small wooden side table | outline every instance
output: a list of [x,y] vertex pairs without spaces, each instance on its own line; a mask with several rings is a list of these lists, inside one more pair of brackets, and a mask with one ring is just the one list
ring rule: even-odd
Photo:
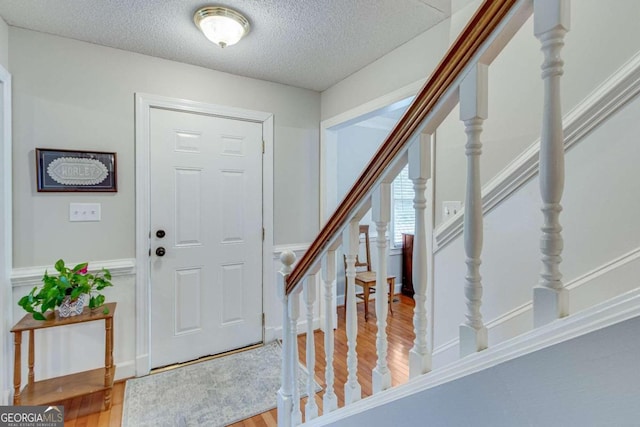
[[[66,318],[59,318],[57,312],[51,312],[45,321],[34,320],[31,314],[25,315],[11,330],[14,335],[15,352],[14,359],[14,405],[45,405],[88,394],[104,391],[104,410],[110,409],[115,368],[113,364],[113,318],[116,308],[116,303],[112,302],[92,311],[86,306],[82,314]],[[41,381],[35,381],[34,372],[35,344],[34,335],[36,330],[94,321],[105,320],[105,367]],[[27,385],[21,393],[21,347],[23,331],[29,331],[29,353],[28,358],[29,368]],[[105,307],[109,309],[108,315],[103,313]]]

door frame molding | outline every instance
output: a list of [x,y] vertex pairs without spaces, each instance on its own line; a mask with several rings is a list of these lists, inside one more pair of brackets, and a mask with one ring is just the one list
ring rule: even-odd
[[9,362],[12,358],[12,347],[10,330],[13,320],[12,288],[10,279],[12,271],[12,143],[12,88],[11,75],[6,68],[0,65],[0,76],[2,112],[0,118],[0,163],[2,167],[0,186],[0,243],[2,250],[0,250],[0,306],[2,313],[0,320],[0,358],[6,362],[0,368],[0,405],[9,405],[12,387]]
[[148,375],[151,368],[150,345],[151,333],[149,233],[150,227],[150,109],[155,108],[204,114],[261,123],[263,127],[264,152],[263,156],[262,217],[265,234],[262,249],[262,297],[264,313],[264,286],[274,274],[272,261],[273,245],[273,161],[274,121],[272,113],[262,112],[143,93],[135,93],[135,155],[136,251],[136,277],[135,302],[136,324],[135,354],[136,376]]

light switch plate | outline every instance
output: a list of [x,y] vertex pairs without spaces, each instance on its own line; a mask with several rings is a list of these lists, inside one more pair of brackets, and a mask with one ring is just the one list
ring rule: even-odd
[[69,221],[74,222],[82,222],[101,221],[101,203],[70,203],[69,216]]
[[443,214],[442,212],[443,221],[445,221],[457,214],[462,208],[462,201],[444,201],[443,204]]

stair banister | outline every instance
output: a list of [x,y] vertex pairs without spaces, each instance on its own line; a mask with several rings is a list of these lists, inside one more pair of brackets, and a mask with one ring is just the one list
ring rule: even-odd
[[391,373],[387,366],[388,343],[386,329],[387,325],[388,299],[394,297],[387,294],[387,262],[388,257],[387,230],[391,217],[391,183],[382,183],[377,186],[372,196],[372,218],[376,225],[377,236],[376,241],[378,265],[376,269],[376,286],[377,290],[375,304],[377,328],[376,344],[377,362],[372,372],[372,386],[374,394],[390,388],[392,384]]
[[[474,58],[484,44],[518,1],[514,0],[485,0],[447,52],[432,74],[383,143],[349,191],[288,277],[286,290],[287,295],[298,285],[312,267],[317,265],[328,243],[333,241],[351,219],[355,209],[371,192],[375,184],[383,177],[387,168],[402,151],[406,145],[425,125],[425,119]],[[523,23],[514,21],[509,23],[500,36],[508,39]],[[486,49],[481,53],[488,58],[494,58],[501,49]],[[527,6],[527,2],[521,1],[522,8]]]
[[426,213],[427,203],[426,188],[431,176],[431,136],[423,136],[412,143],[409,149],[409,178],[413,181],[414,197],[413,205],[415,214],[415,228],[413,248],[413,278],[415,307],[413,320],[415,335],[414,344],[409,353],[409,377],[413,378],[431,371],[432,357],[428,334],[427,291],[427,245],[427,234]]
[[569,29],[569,0],[534,0],[534,33],[541,42],[544,61],[541,68],[544,85],[544,95],[540,147],[540,188],[544,221],[540,243],[543,267],[539,284],[534,290],[533,302],[534,308],[534,325],[537,327],[567,315],[569,307],[568,293],[562,283],[562,275],[559,268],[562,258],[563,241],[559,216],[562,209],[561,201],[564,187],[564,143],[560,94],[560,79],[563,73],[563,61],[559,53],[564,44],[564,36]]
[[[433,347],[433,324],[428,324],[428,316],[433,316],[433,271],[431,263],[433,215],[426,201],[434,198],[432,135],[459,100],[468,138],[467,142],[468,172],[465,223],[465,241],[468,269],[465,291],[467,298],[467,321],[460,329],[460,344],[463,355],[484,349],[488,340],[479,310],[482,291],[479,269],[482,240],[482,217],[480,193],[479,165],[481,124],[486,117],[486,64],[490,64],[533,11],[533,3],[537,9],[552,8],[536,26],[536,35],[542,41],[544,54],[545,106],[543,124],[548,134],[546,138],[547,159],[540,161],[542,175],[551,180],[564,178],[562,166],[553,165],[562,139],[558,89],[562,67],[559,52],[566,29],[566,0],[485,0],[435,70],[296,266],[293,254],[283,254],[279,291],[285,308],[283,314],[283,385],[278,394],[278,426],[290,426],[302,423],[297,384],[297,322],[302,279],[308,278],[304,293],[307,312],[307,368],[312,377],[314,372],[312,317],[315,283],[313,277],[322,269],[322,282],[325,293],[325,372],[326,392],[323,398],[323,414],[337,409],[337,398],[334,391],[332,302],[336,270],[336,250],[341,246],[346,255],[347,299],[346,309],[347,361],[347,379],[344,385],[344,406],[362,399],[362,391],[357,372],[357,321],[354,282],[359,220],[371,207],[380,239],[378,243],[379,259],[386,258],[386,231],[389,205],[388,186],[408,161],[415,192],[416,234],[414,242],[414,279],[416,307],[414,314],[415,343],[409,354],[410,378],[429,372]],[[563,303],[558,266],[562,241],[558,219],[562,186],[541,186],[545,222],[542,241],[544,274],[540,294],[544,312],[554,311],[556,318]],[[382,333],[377,336],[376,346],[378,359],[372,374],[373,393],[377,393],[391,386],[386,362],[386,335]],[[378,330],[385,330],[386,304],[385,266],[384,261],[379,267],[376,309]],[[318,409],[314,402],[307,402],[305,422],[316,418]],[[556,299],[549,305],[550,295]],[[310,394],[312,389],[309,381],[307,388]]]
[[479,63],[467,74],[460,87],[460,119],[464,122],[467,139],[465,147],[465,153],[467,157],[467,174],[464,210],[464,242],[466,257],[467,273],[465,277],[466,321],[459,327],[460,345],[460,355],[465,356],[487,348],[488,344],[487,330],[484,325],[480,309],[483,291],[480,272],[481,256],[483,241],[483,221],[480,174],[480,156],[482,152],[482,144],[480,138],[483,121],[488,117],[488,68],[486,64]]

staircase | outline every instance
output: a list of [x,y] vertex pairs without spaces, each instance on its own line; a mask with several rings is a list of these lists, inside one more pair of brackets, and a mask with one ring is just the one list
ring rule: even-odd
[[[282,386],[278,393],[278,426],[289,426],[303,424],[296,365],[298,360],[297,331],[301,300],[307,314],[306,358],[308,372],[315,372],[315,348],[312,319],[318,286],[322,286],[326,354],[325,387],[321,415],[313,398],[306,401],[304,424],[328,425],[379,406],[492,367],[598,329],[607,328],[640,316],[640,294],[637,282],[600,300],[606,303],[580,312],[571,309],[569,295],[581,281],[595,280],[602,271],[610,272],[639,258],[636,249],[565,284],[561,271],[564,242],[560,215],[565,184],[565,150],[575,141],[596,130],[597,120],[619,110],[639,92],[640,61],[635,58],[608,81],[606,95],[597,91],[587,97],[580,107],[563,119],[561,108],[562,49],[569,26],[569,0],[485,0],[473,16],[304,255],[297,261],[292,253],[283,253],[278,287],[283,319],[283,347]],[[372,373],[373,397],[363,400],[357,373],[357,319],[354,281],[360,219],[371,209],[377,233],[377,286],[385,289],[387,273],[387,230],[390,219],[391,182],[407,163],[414,189],[415,233],[413,246],[414,322],[415,342],[409,353],[409,383],[392,389],[387,360],[386,320],[388,308],[386,292],[378,292],[375,304],[377,328],[377,364]],[[503,200],[536,176],[539,182],[539,207],[542,213],[537,264],[542,266],[539,276],[527,275],[519,280],[530,284],[530,302],[510,309],[516,317],[530,309],[533,328],[515,336],[512,330],[502,342],[490,347],[493,324],[487,324],[482,313],[484,282],[481,275],[484,225],[489,211],[496,207],[499,192]],[[502,173],[500,184],[481,185],[482,123],[489,118],[488,73],[493,62],[533,13],[534,33],[542,49],[543,102],[540,141]],[[436,195],[434,133],[456,106],[466,135],[466,187],[463,213],[435,229],[433,205]],[[460,360],[434,368],[434,311],[447,311],[453,301],[438,299],[436,291],[447,278],[439,274],[438,253],[455,239],[460,227],[464,233],[461,239],[466,274],[461,279],[459,307],[465,307],[455,342]],[[347,298],[346,316],[348,380],[344,386],[345,406],[339,409],[334,389],[332,303],[336,278],[337,249],[346,255]],[[490,285],[507,293],[513,288],[502,281]],[[308,383],[309,395],[314,395],[312,375]]]

